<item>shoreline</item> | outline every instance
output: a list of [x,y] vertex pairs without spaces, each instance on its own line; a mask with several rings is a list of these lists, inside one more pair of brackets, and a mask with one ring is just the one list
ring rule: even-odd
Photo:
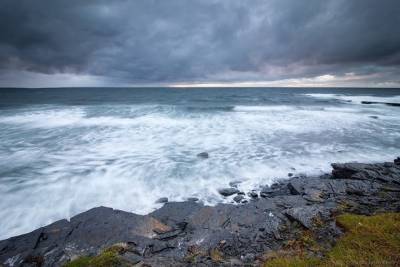
[[[287,242],[294,239],[304,231],[308,231],[317,237],[316,242],[326,249],[331,248],[339,237],[343,235],[343,231],[336,223],[335,216],[345,213],[368,215],[384,212],[400,212],[400,158],[392,162],[370,164],[354,163],[332,164],[332,173],[313,177],[292,177],[262,188],[259,194],[251,191],[246,192],[250,200],[242,203],[244,192],[240,192],[234,185],[219,191],[222,195],[231,196],[240,204],[219,204],[212,207],[206,206],[194,199],[183,202],[168,202],[162,207],[146,215],[140,215],[104,207],[94,208],[73,217],[69,220],[61,220],[26,234],[0,241],[0,265],[9,266],[62,266],[82,256],[94,256],[111,247],[119,246],[118,259],[125,263],[152,266],[186,266],[190,265],[209,266],[241,266],[246,265],[257,266],[266,260],[265,255],[283,248]],[[310,251],[317,256],[323,255]]]

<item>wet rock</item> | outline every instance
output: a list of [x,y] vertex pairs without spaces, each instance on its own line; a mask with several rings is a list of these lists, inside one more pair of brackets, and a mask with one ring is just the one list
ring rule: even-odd
[[376,119],[380,118],[377,116],[368,116],[371,118]]
[[244,198],[244,196],[242,195],[238,195],[233,198],[233,199],[236,203],[240,203]]
[[334,178],[341,179],[368,179],[364,176],[354,176],[357,174],[362,172],[368,168],[368,165],[360,163],[346,163],[342,164],[334,163],[332,165],[333,169],[332,174]]
[[302,183],[300,181],[296,180],[292,180],[292,181],[287,184],[289,185],[287,185],[289,189],[291,194],[295,195],[299,195],[302,194],[303,189],[302,187]]
[[[191,199],[185,202],[167,202],[159,209],[144,216],[102,207],[93,209],[73,217],[70,221],[61,220],[27,234],[0,241],[0,263],[8,267],[25,265],[62,266],[73,257],[84,255],[96,255],[106,248],[118,243],[123,245],[125,251],[119,257],[127,263],[157,266],[217,265],[201,253],[217,248],[224,256],[224,261],[219,265],[228,265],[234,262],[237,266],[258,265],[257,259],[268,251],[279,249],[289,240],[293,240],[300,227],[306,227],[325,242],[334,242],[341,233],[330,213],[352,212],[369,215],[377,212],[400,211],[400,157],[393,162],[370,164],[350,163],[334,165],[333,173],[316,177],[294,177],[270,186],[262,187],[260,191],[261,198],[245,199],[244,193],[233,187],[221,190],[227,196],[235,194],[234,201],[243,205],[218,204],[212,207],[206,206]],[[189,263],[187,259],[195,259]]]
[[288,177],[291,177],[295,174],[292,173],[288,173]]
[[186,201],[195,202],[199,201],[199,199],[195,197],[191,197],[186,199],[188,200]]
[[248,192],[248,196],[252,198],[258,198],[258,194],[256,192],[252,191],[250,192]]
[[167,203],[168,202],[168,198],[166,197],[161,197],[163,198],[159,198],[155,203]]
[[230,196],[240,192],[238,189],[234,188],[222,188],[224,189],[219,189],[218,191],[221,195],[226,196]]
[[202,152],[198,154],[197,155],[198,158],[207,159],[209,158],[209,153],[205,152]]
[[243,182],[239,181],[233,181],[229,183],[229,186],[234,188],[238,188],[238,185]]

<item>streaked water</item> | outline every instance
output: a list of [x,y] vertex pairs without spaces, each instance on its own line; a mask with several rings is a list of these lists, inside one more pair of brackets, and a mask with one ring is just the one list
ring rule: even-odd
[[[400,90],[390,89],[189,89],[145,88],[141,89],[105,88],[65,88],[61,89],[0,89],[0,239],[27,232],[58,219],[69,217],[95,206],[103,205],[143,214],[156,208],[155,200],[165,196],[173,200],[183,200],[188,197],[198,197],[208,204],[213,204],[231,199],[222,199],[217,192],[217,188],[227,186],[230,181],[242,180],[241,188],[245,191],[287,176],[288,172],[314,174],[329,171],[331,162],[357,161],[369,162],[391,160],[400,154],[400,108],[382,105],[362,105],[361,101],[377,101],[400,102]],[[211,153],[208,160],[197,159],[196,154],[205,151]]]

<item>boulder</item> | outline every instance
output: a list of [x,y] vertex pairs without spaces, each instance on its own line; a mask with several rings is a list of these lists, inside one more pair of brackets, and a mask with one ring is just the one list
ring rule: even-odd
[[284,214],[288,216],[289,219],[298,221],[301,224],[306,228],[309,229],[313,228],[318,218],[325,218],[329,215],[329,211],[324,206],[320,205],[314,205],[312,206],[303,206],[284,210]]
[[244,198],[244,196],[242,195],[238,195],[233,198],[233,199],[236,203],[240,203]]
[[240,192],[238,189],[234,188],[222,188],[224,189],[219,189],[218,191],[221,195],[226,196],[230,196],[236,194]]
[[248,192],[248,196],[252,198],[258,198],[258,194],[254,191],[250,191],[252,192]]

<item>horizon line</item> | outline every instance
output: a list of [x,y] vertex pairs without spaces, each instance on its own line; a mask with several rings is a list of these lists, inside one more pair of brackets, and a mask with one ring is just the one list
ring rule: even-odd
[[169,85],[163,86],[150,86],[144,85],[140,86],[136,85],[130,86],[57,86],[35,87],[21,87],[9,86],[11,87],[4,86],[0,86],[0,89],[56,89],[79,88],[134,88],[132,89],[141,88],[166,88],[171,89],[169,88],[176,89],[198,89],[219,88],[223,89],[236,88],[240,88],[247,89],[251,88],[270,89],[287,89],[291,88],[298,89],[325,89],[334,88],[347,89],[345,88],[352,89],[400,89],[400,87],[389,87],[367,86],[196,86],[198,85],[192,86],[173,86]]

